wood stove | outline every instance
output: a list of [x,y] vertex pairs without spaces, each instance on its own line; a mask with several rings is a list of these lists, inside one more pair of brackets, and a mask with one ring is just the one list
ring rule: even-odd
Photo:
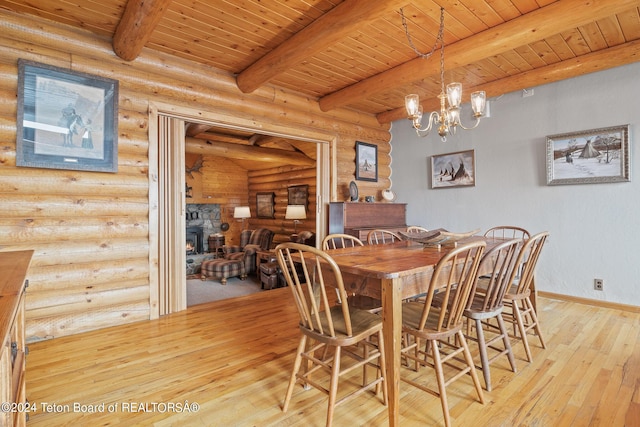
[[200,226],[191,226],[186,228],[186,252],[188,255],[195,254],[202,254],[204,251],[203,232],[203,228]]

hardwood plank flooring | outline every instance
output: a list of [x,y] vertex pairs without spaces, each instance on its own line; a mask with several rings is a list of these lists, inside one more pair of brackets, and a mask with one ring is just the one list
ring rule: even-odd
[[[37,410],[30,414],[29,427],[70,425],[79,426],[123,425],[188,426],[324,426],[326,414],[326,396],[315,390],[296,389],[287,414],[280,410],[298,339],[297,317],[288,288],[284,288],[238,298],[205,304],[153,321],[147,321],[31,344],[27,362],[27,398]],[[457,381],[448,388],[451,416],[457,426],[640,426],[640,314],[539,297],[539,316],[548,349],[542,349],[536,338],[531,340],[534,362],[526,363],[522,344],[515,344],[518,372],[512,373],[505,358],[492,365],[493,392],[485,393],[485,404],[480,404],[474,394],[470,379]],[[403,383],[401,387],[401,425],[444,425],[438,398]],[[386,407],[370,395],[364,395],[336,409],[334,425],[339,426],[387,426]],[[197,410],[184,410],[185,402],[198,405]],[[431,371],[421,370],[423,376],[433,376]]]

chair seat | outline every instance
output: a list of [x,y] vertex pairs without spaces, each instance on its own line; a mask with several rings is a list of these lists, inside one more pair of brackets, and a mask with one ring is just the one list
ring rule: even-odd
[[[346,346],[351,345],[360,341],[365,337],[382,330],[382,321],[380,316],[365,310],[355,309],[349,307],[349,313],[352,329],[352,335],[348,336],[346,330],[346,325],[341,306],[335,306],[331,308],[331,314],[334,326],[335,336],[328,340],[325,335],[318,332],[310,330],[302,326],[301,327],[306,334],[311,336],[321,342],[326,342],[330,341],[335,345]],[[321,320],[322,328],[326,331],[328,327],[325,316]]]
[[424,306],[424,302],[417,301],[403,303],[402,308],[403,329],[410,328],[416,334],[427,340],[436,340],[453,335],[462,329],[463,322],[461,321],[449,328],[441,328],[438,332],[437,324],[441,312],[441,308],[434,305],[429,314],[423,330],[419,330],[419,326]]
[[525,291],[518,293],[518,289],[517,286],[513,286],[509,289],[508,289],[504,297],[504,299],[508,301],[521,300],[528,298],[530,298],[530,289],[526,289]]

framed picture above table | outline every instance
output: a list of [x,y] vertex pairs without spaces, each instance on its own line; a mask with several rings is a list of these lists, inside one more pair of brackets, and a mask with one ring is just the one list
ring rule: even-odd
[[475,150],[462,151],[431,156],[431,188],[445,188],[475,186],[476,179],[475,162]]
[[625,182],[630,181],[629,134],[629,125],[616,126],[554,135],[546,137],[546,151],[547,185]]
[[80,170],[103,172],[117,172],[118,100],[118,81],[102,77],[20,59],[18,63],[18,89],[16,165],[29,167]]

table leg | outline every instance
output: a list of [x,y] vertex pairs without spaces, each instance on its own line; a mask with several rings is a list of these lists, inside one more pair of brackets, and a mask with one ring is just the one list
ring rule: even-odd
[[402,329],[401,326],[402,319],[401,300],[401,279],[398,278],[394,279],[382,279],[382,314],[386,364],[386,376],[388,395],[389,426],[395,427],[400,425],[399,420],[399,398],[401,338]]

